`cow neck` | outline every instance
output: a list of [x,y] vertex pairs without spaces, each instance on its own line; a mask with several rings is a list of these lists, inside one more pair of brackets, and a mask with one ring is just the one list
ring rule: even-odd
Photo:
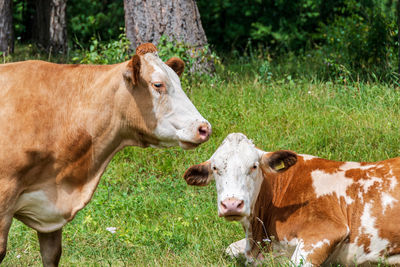
[[116,149],[121,149],[126,146],[132,146],[147,147],[158,142],[154,136],[153,132],[157,124],[157,119],[154,113],[153,108],[152,96],[143,81],[133,85],[132,81],[124,78],[124,73],[127,69],[128,62],[115,65],[108,71],[107,75],[103,75],[97,82],[99,86],[95,84],[89,88],[96,91],[95,96],[94,104],[97,111],[92,113],[88,121],[88,127],[93,138],[95,158],[95,165],[101,164],[107,159],[109,155],[114,153]]
[[92,170],[96,173],[98,169],[102,167],[106,161],[110,161],[110,155],[114,155],[117,151],[123,147],[123,140],[120,135],[121,129],[121,120],[119,108],[124,106],[123,101],[119,101],[122,90],[123,92],[122,73],[125,63],[115,65],[107,72],[102,75],[88,88],[92,91],[91,95],[93,95],[91,104],[93,112],[88,113],[86,127],[92,138],[93,150],[93,166]]
[[273,204],[273,185],[272,181],[271,176],[262,170],[261,175],[263,176],[263,180],[260,189],[256,202],[252,210],[248,229],[246,229],[247,235],[252,240],[250,243],[250,249],[249,253],[255,257],[257,256],[259,250],[259,246],[263,247],[268,243],[262,242],[265,240],[270,240],[270,237],[273,232],[271,232],[271,217],[269,211]]
[[269,242],[277,238],[276,225],[276,221],[282,212],[280,209],[283,209],[282,205],[285,205],[284,201],[288,193],[288,189],[293,177],[292,170],[282,173],[272,173],[262,170],[263,180],[251,217],[250,223],[249,236],[256,242],[251,242],[251,254],[257,256],[260,247],[270,249]]

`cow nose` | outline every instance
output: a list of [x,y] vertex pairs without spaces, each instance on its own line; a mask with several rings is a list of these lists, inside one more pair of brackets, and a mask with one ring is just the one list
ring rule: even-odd
[[244,208],[244,201],[233,197],[232,198],[228,198],[220,202],[220,217],[229,216],[242,216]]
[[198,138],[200,142],[206,142],[209,138],[211,134],[211,128],[209,123],[202,123],[198,128],[197,132]]

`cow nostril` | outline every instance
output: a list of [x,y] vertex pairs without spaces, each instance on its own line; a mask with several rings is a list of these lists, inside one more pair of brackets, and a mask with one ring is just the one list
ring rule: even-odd
[[210,135],[210,126],[209,128],[208,124],[202,124],[202,125],[198,127],[198,134],[200,141],[207,141]]
[[206,126],[200,126],[198,130],[198,131],[201,136],[206,136],[204,137],[208,136],[208,127]]
[[227,206],[222,202],[221,201],[221,206],[225,209],[227,209]]
[[244,204],[244,202],[245,201],[241,200],[237,207],[239,209],[243,208]]

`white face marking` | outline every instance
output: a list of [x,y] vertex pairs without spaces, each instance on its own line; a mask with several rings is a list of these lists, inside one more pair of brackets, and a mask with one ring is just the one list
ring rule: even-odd
[[201,115],[186,95],[182,89],[178,75],[158,57],[151,53],[148,53],[144,55],[145,60],[153,67],[154,71],[151,78],[152,82],[164,82],[167,92],[165,93],[160,93],[151,88],[153,100],[153,110],[158,122],[154,133],[160,140],[160,147],[166,147],[177,145],[179,141],[183,142],[198,143],[197,136],[199,126],[206,123],[211,131],[211,125]]
[[62,214],[50,200],[49,200],[44,192],[40,190],[41,191],[36,191],[22,194],[18,200],[15,209],[15,213],[16,217],[30,227],[38,231],[43,232],[52,232],[59,229],[67,223],[67,221],[62,215]]
[[[249,216],[257,198],[263,178],[259,166],[259,161],[265,152],[258,150],[250,140],[242,134],[236,133],[227,136],[226,138],[210,159],[211,163],[211,168],[214,169],[213,173],[216,184],[218,199],[218,203],[228,198],[234,198],[244,201],[244,212],[245,216]],[[221,208],[219,204],[217,208]]]
[[318,198],[325,195],[335,194],[340,201],[340,197],[343,197],[347,204],[351,204],[354,200],[351,197],[347,196],[346,191],[349,186],[353,184],[353,180],[345,177],[345,171],[339,171],[335,173],[330,174],[320,170],[316,170],[311,173],[311,175],[313,182],[313,187]]

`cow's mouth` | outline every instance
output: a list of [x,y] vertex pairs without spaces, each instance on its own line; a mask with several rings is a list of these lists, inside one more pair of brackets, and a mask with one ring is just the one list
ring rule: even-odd
[[228,221],[239,221],[244,217],[240,215],[228,215],[223,217]]
[[199,143],[195,143],[184,141],[179,141],[179,143],[180,147],[181,147],[186,150],[193,149],[199,146],[201,144]]

